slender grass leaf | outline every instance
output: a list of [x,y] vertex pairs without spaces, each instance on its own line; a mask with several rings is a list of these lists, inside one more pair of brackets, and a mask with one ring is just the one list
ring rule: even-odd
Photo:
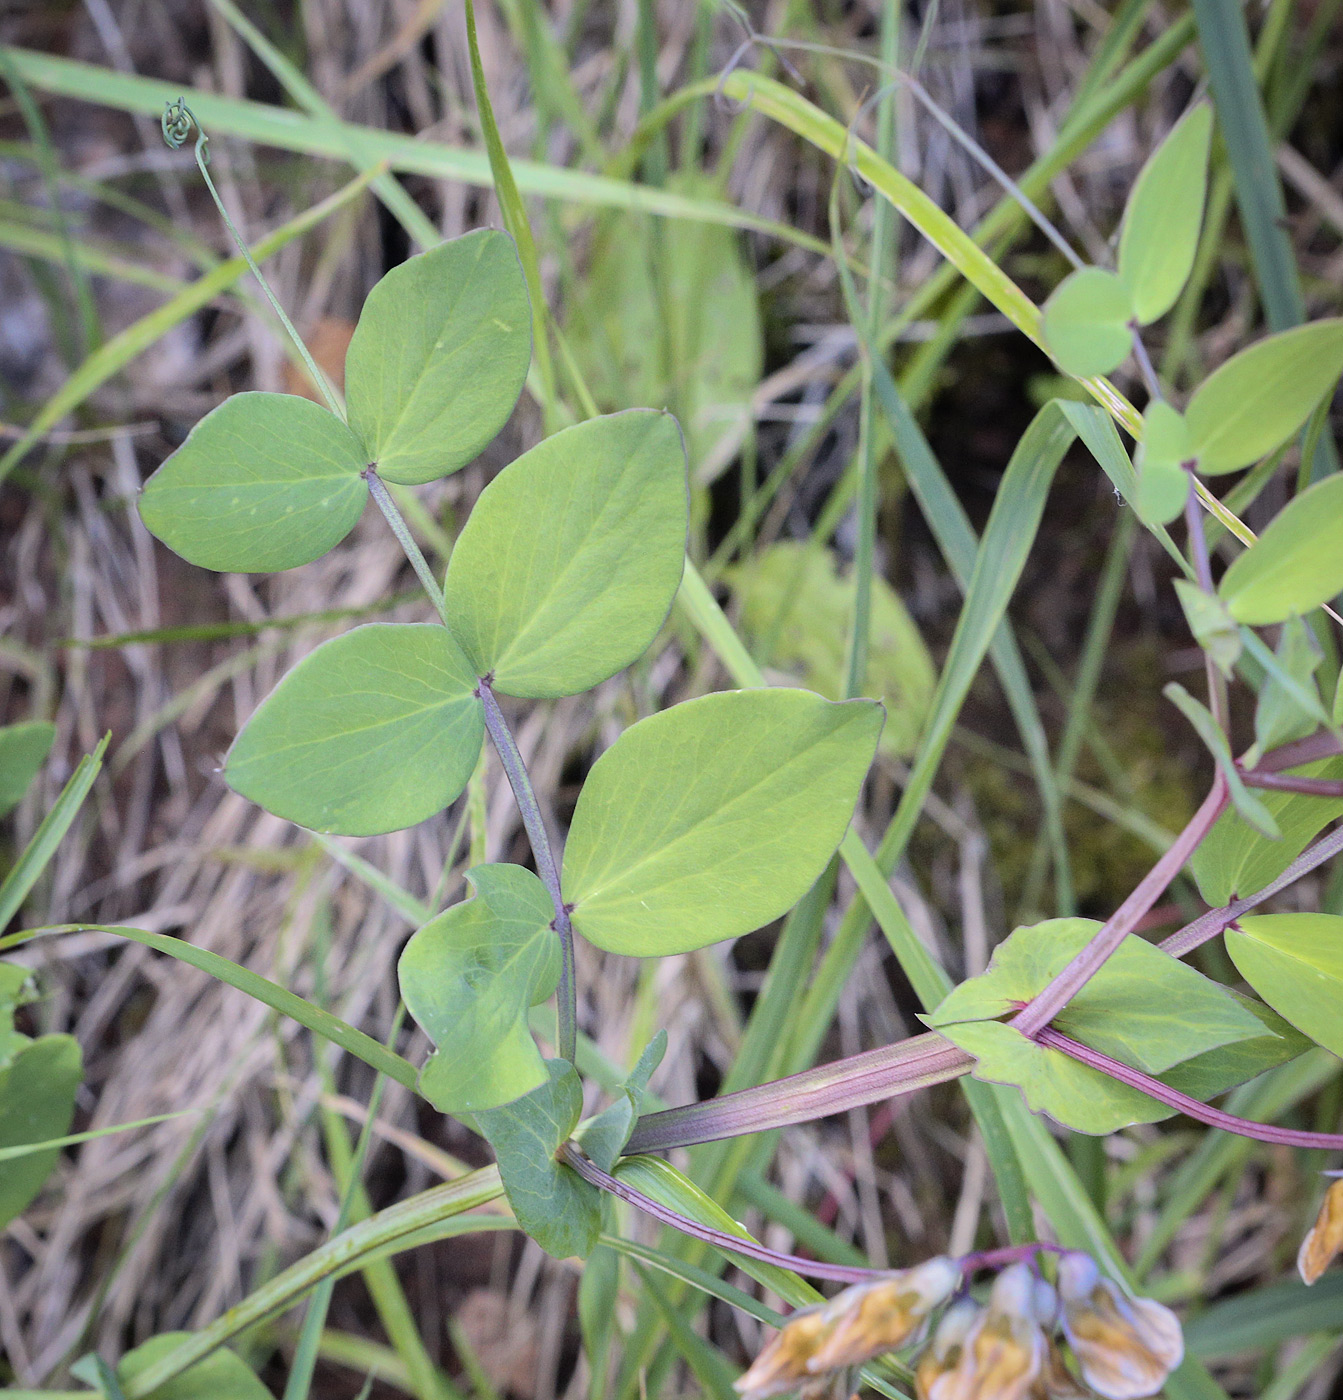
[[1213,122],[1212,105],[1202,101],[1185,114],[1149,158],[1131,192],[1126,205],[1118,252],[1118,276],[1128,290],[1135,318],[1142,326],[1158,319],[1173,307],[1193,268],[1207,192],[1207,169]]
[[60,1149],[78,1145],[122,1132],[130,1131],[187,1116],[199,1111],[195,1109],[186,1109],[79,1133],[65,1135],[52,1139],[45,1139],[40,1142],[0,1149],[0,1163],[50,1149]]
[[[714,1200],[668,1162],[660,1158],[640,1155],[625,1158],[618,1163],[613,1173],[621,1182],[683,1216],[727,1234],[751,1241],[754,1237]],[[792,1271],[760,1260],[733,1254],[731,1258],[734,1265],[795,1307],[805,1306],[821,1300],[821,1294]]]
[[[767,666],[794,671],[801,683],[832,699],[841,698],[844,678],[845,634],[854,610],[855,579],[839,573],[834,555],[824,549],[789,540],[771,545],[726,575],[740,602],[742,629]],[[925,723],[936,683],[936,672],[925,643],[896,592],[877,574],[871,580],[870,646],[862,694],[885,703],[887,714],[880,747],[887,754],[905,758],[914,751]]]
[[1194,393],[1185,412],[1192,447],[1201,473],[1219,474],[1247,466],[1273,449],[1303,425],[1318,402],[1332,387],[1343,370],[1343,317],[1316,322],[1268,336],[1232,357],[1209,376]]
[[91,754],[84,757],[25,848],[0,884],[0,929],[5,928],[18,911],[71,825],[99,773],[110,736],[104,737]]
[[[221,1348],[203,1360],[181,1372],[153,1391],[150,1400],[271,1400],[271,1393],[241,1358],[226,1348]],[[127,1353],[117,1366],[117,1378],[125,1386],[134,1381],[154,1363],[171,1354],[193,1335],[186,1332],[165,1332],[154,1337]]]
[[619,1296],[620,1254],[606,1242],[614,1237],[603,1233],[603,1243],[594,1249],[585,1262],[578,1290],[577,1305],[583,1349],[588,1364],[590,1376],[588,1387],[589,1400],[605,1400]]
[[1337,474],[1318,482],[1289,502],[1273,519],[1255,544],[1235,559],[1222,578],[1218,590],[1230,613],[1240,622],[1256,627],[1282,621],[1294,615],[1300,616],[1343,591],[1343,477]]
[[221,572],[265,572],[289,569],[317,559],[342,540],[356,524],[369,492],[361,474],[368,462],[358,439],[336,416],[310,400],[289,394],[246,392],[232,396],[195,425],[185,441],[148,479],[139,500],[140,517],[151,533],[188,562]]
[[531,358],[530,312],[527,292],[512,240],[496,230],[478,230],[410,259],[382,277],[367,298],[346,359],[346,391],[350,426],[385,480],[409,484],[424,483],[451,473],[473,459],[495,437],[514,410]]
[[442,1113],[463,1113],[502,1106],[547,1083],[549,1074],[527,1026],[528,1009],[553,994],[560,975],[560,943],[551,923],[554,911],[550,896],[538,877],[518,865],[484,865],[467,872],[475,897],[455,905],[420,928],[408,942],[398,962],[398,977],[406,1008],[437,1047],[421,1071],[418,1089]]
[[505,224],[515,241],[526,288],[530,298],[529,310],[533,326],[533,340],[543,398],[542,406],[548,417],[554,416],[555,386],[548,334],[549,311],[545,299],[538,258],[529,220],[495,117],[481,60],[472,0],[466,0],[464,5],[471,77],[481,130],[485,142],[494,189]]
[[649,645],[666,617],[681,580],[689,519],[685,454],[676,420],[666,413],[634,410],[581,423],[547,438],[502,471],[482,493],[453,550],[444,587],[450,627],[475,669],[503,693],[532,698],[577,694],[603,681],[637,658]]
[[601,1192],[555,1159],[555,1154],[576,1128],[582,1109],[582,1088],[574,1067],[565,1060],[545,1061],[549,1079],[539,1088],[510,1104],[475,1114],[475,1122],[495,1150],[506,1194],[520,1225],[542,1248],[557,1258],[587,1257],[595,1247],[601,1226]]
[[1239,971],[1261,997],[1285,1019],[1337,1056],[1343,1054],[1343,916],[1307,913],[1287,913],[1244,917],[1224,933],[1227,950]]
[[44,721],[32,721],[0,727],[0,817],[7,815],[22,799],[45,760],[55,738],[55,725]]
[[[975,565],[978,540],[932,449],[879,354],[870,354],[874,390],[896,444],[907,479],[952,574],[963,593],[968,587]],[[1010,623],[1004,618],[987,648],[1023,743],[1040,796],[1061,899],[1071,894],[1071,881],[1060,799],[1044,727]],[[1094,413],[1115,433],[1107,414],[1086,408],[1084,414]],[[1127,466],[1129,460],[1120,445],[1119,452]]]
[[1075,270],[1054,290],[1043,308],[1041,329],[1047,349],[1062,370],[1083,379],[1109,373],[1127,358],[1132,348],[1132,333],[1128,324],[1134,313],[1129,291],[1116,274],[1105,269],[1092,267]]
[[[369,166],[356,182],[362,187],[378,175],[374,162],[387,161],[393,170],[489,188],[494,181],[488,155],[423,137],[310,116],[271,104],[229,97],[193,87],[184,96],[205,127],[215,135],[229,135],[261,145]],[[699,199],[632,181],[526,160],[511,160],[510,166],[521,193],[601,207],[631,209],[670,218],[722,224],[758,231],[826,256],[829,244],[781,222],[757,216],[720,200]],[[129,112],[139,112],[158,118],[166,105],[184,95],[180,85],[13,46],[4,51],[22,78],[41,90]],[[1177,20],[1168,37],[1154,45],[1158,57],[1187,43],[1186,25]],[[1126,83],[1095,108],[1094,118],[1118,111],[1132,85]],[[714,85],[711,79],[704,96],[711,96]]]
[[684,1360],[703,1393],[719,1400],[739,1400],[733,1385],[735,1372],[721,1352],[696,1333],[682,1312],[671,1299],[651,1272],[636,1264],[635,1269],[668,1330],[673,1344]]
[[1258,1288],[1213,1303],[1185,1324],[1185,1339],[1188,1350],[1198,1357],[1211,1360],[1231,1357],[1280,1345],[1291,1338],[1321,1330],[1337,1336],[1343,1329],[1343,1271],[1334,1271],[1309,1288],[1297,1279]]
[[[0,1070],[0,1149],[45,1142],[67,1134],[73,1117],[75,1097],[82,1078],[82,1057],[78,1042],[69,1035],[45,1035],[16,1049]],[[0,1229],[22,1212],[37,1195],[59,1156],[60,1146],[51,1146],[42,1151],[28,1154],[0,1165]]]
[[327,642],[293,668],[255,712],[229,751],[223,776],[232,788],[275,814],[325,834],[366,835],[407,828],[443,810],[464,788],[479,755],[485,727],[472,667],[445,628],[425,624],[368,624]]
[[[276,78],[295,103],[329,128],[342,130],[343,126],[334,110],[294,64],[229,0],[209,0],[214,9],[225,18],[252,51]],[[383,168],[375,172],[371,184],[374,191],[414,242],[426,249],[439,240],[435,227],[398,181]],[[379,158],[352,145],[347,150],[355,167],[376,167]]]
[[916,823],[967,694],[1002,620],[1035,538],[1056,469],[1077,434],[1058,400],[1053,400],[1040,410],[1022,435],[1004,473],[970,576],[965,602],[942,671],[928,724],[894,818],[882,841],[877,861],[887,869],[902,854]]
[[178,938],[127,926],[76,924],[22,930],[0,939],[0,952],[44,936],[90,931],[103,932],[141,944],[198,969],[297,1022],[404,1087],[414,1090],[417,1073],[411,1064],[353,1026],[281,986],[209,950],[198,948]]
[[1216,106],[1218,123],[1234,178],[1235,194],[1269,325],[1279,331],[1303,321],[1305,312],[1291,238],[1286,226],[1286,207],[1273,153],[1275,139],[1271,136],[1256,76],[1245,16],[1237,0],[1194,0],[1191,6],[1198,30],[1198,38]]
[[865,700],[834,703],[806,691],[779,689],[727,692],[701,697],[640,721],[625,732],[594,766],[578,798],[565,855],[563,884],[577,930],[603,949],[645,957],[685,951],[744,934],[785,913],[811,886],[842,839],[877,744],[882,718],[881,706]]

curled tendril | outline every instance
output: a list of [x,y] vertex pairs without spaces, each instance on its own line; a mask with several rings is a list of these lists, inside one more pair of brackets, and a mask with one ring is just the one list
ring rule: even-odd
[[196,130],[195,157],[200,172],[228,231],[306,367],[313,382],[321,392],[331,412],[344,421],[344,411],[328,380],[319,368],[257,265],[253,256],[230,216],[207,169],[210,160],[207,135],[182,96],[166,104],[161,119],[162,135],[171,149],[180,149],[188,141],[193,125]]
[[195,149],[196,158],[203,164],[209,164],[208,139],[202,127],[185,103],[184,98],[180,97],[175,101],[166,104],[161,120],[162,133],[166,143],[174,150],[182,147],[188,139],[193,125],[198,133]]

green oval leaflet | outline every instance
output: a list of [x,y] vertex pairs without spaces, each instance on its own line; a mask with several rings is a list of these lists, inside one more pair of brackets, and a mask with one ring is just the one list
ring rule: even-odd
[[666,617],[682,576],[688,520],[686,456],[675,418],[652,410],[633,410],[583,422],[550,436],[504,469],[481,494],[453,550],[444,587],[449,625],[478,673],[507,695],[536,698],[578,694],[615,674],[647,649]]
[[1336,474],[1313,485],[1289,502],[1270,523],[1256,542],[1235,559],[1221,579],[1218,592],[1233,617],[1239,622],[1255,626],[1281,622],[1294,615],[1301,616],[1343,591],[1343,475]]
[[1201,474],[1219,474],[1246,466],[1268,453],[1304,424],[1312,409],[1337,380],[1343,368],[1343,318],[1318,321],[1268,336],[1238,353],[1211,374],[1192,395],[1185,413],[1193,451]]
[[463,790],[479,755],[484,729],[482,706],[474,691],[477,677],[446,628],[424,624],[368,624],[327,642],[293,668],[258,708],[231,747],[223,775],[234,790],[276,814],[317,831],[347,835],[371,835],[411,826],[443,810]]
[[1133,312],[1128,290],[1114,272],[1091,266],[1074,271],[1053,292],[1043,307],[1042,331],[1047,348],[1061,369],[1075,377],[1084,378],[1110,373],[1128,357],[1132,347],[1130,322]]
[[1207,167],[1213,124],[1212,104],[1202,101],[1185,114],[1148,159],[1130,193],[1125,209],[1118,252],[1118,276],[1129,292],[1134,319],[1144,326],[1160,318],[1173,307],[1192,270],[1201,228],[1207,188]]
[[531,359],[531,314],[525,283],[512,239],[494,229],[472,232],[412,258],[385,275],[369,293],[347,353],[346,392],[350,427],[385,480],[412,485],[443,477],[469,462],[495,437],[513,411]]
[[369,461],[359,440],[338,418],[321,406],[296,395],[248,392],[232,396],[197,423],[183,444],[148,478],[138,502],[141,519],[152,534],[190,563],[220,572],[266,572],[290,569],[319,558],[346,537],[361,514],[369,490],[361,475]]
[[1237,968],[1264,1000],[1289,1022],[1337,1056],[1343,1053],[1343,917],[1318,913],[1286,913],[1244,917],[1224,934],[1226,948]]
[[813,883],[843,836],[876,747],[882,723],[882,707],[870,701],[831,702],[799,689],[726,691],[683,703],[632,725],[595,764],[578,798],[565,854],[562,888],[577,932],[607,951],[650,956],[690,950],[749,932],[786,912]]

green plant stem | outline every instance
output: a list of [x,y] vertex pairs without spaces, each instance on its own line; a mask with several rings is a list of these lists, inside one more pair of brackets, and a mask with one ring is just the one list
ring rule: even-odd
[[[1189,546],[1195,568],[1196,580],[1201,591],[1210,597],[1215,596],[1209,553],[1197,492],[1198,482],[1191,465],[1186,464],[1189,486],[1185,506],[1185,516],[1189,539]],[[1227,692],[1224,678],[1214,662],[1211,653],[1204,649],[1204,659],[1209,697],[1209,708],[1220,730],[1230,741],[1229,709]]]
[[371,496],[382,512],[445,626],[447,626],[447,615],[443,590],[437,582],[424,555],[382,480],[377,476],[376,465],[371,465],[362,475],[368,484]]
[[573,934],[569,909],[563,900],[558,866],[541,811],[519,750],[495,697],[488,678],[481,678],[476,689],[484,710],[485,724],[508,778],[532,848],[538,872],[550,895],[555,912],[553,926],[560,940],[562,955],[561,975],[557,991],[559,1054],[572,1063],[576,1055],[577,1034],[576,979]]
[[[320,1342],[334,1288],[334,1280],[328,1276],[315,1290],[301,1329],[282,1400],[308,1400]],[[345,1177],[337,1218],[330,1232],[333,1239],[347,1229],[363,1194],[361,1180],[374,1125],[386,1082],[385,1076],[377,1074],[353,1156],[343,1169],[336,1163],[337,1178]],[[392,1054],[405,1017],[405,1007],[402,1003],[397,1009],[386,1045]],[[328,1067],[325,1072],[329,1091],[333,1088]],[[422,1396],[422,1400],[435,1400],[431,1394]],[[345,1128],[341,1124],[338,1130],[343,1136]]]
[[197,166],[227,229],[304,363],[314,384],[322,394],[331,412],[343,422],[346,415],[327,378],[318,366],[253,258],[249,248],[234,224],[208,171],[209,157],[208,138],[204,130],[180,97],[177,102],[166,107],[162,119],[163,134],[168,144],[176,150],[184,142],[191,126],[195,126],[198,134],[194,149]]
[[190,1336],[125,1386],[126,1400],[145,1400],[172,1379],[210,1354],[233,1337],[287,1310],[326,1278],[345,1272],[370,1256],[425,1229],[497,1199],[504,1191],[496,1167],[489,1166],[393,1205],[344,1231],[270,1280],[208,1326]]

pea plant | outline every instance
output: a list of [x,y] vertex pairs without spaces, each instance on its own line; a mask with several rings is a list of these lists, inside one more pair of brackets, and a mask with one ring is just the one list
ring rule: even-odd
[[[215,1349],[366,1254],[443,1224],[503,1192],[519,1227],[553,1256],[586,1260],[581,1307],[611,1313],[613,1250],[650,1263],[619,1230],[618,1201],[718,1251],[796,1309],[736,1385],[745,1398],[846,1396],[858,1384],[929,1400],[981,1397],[1205,1397],[1211,1385],[1165,1305],[1140,1296],[1040,1117],[1095,1137],[1181,1113],[1217,1129],[1291,1147],[1343,1150],[1343,1135],[1250,1122],[1209,1101],[1318,1046],[1343,1056],[1343,916],[1252,911],[1342,851],[1343,769],[1343,698],[1330,600],[1343,589],[1343,474],[1315,476],[1332,390],[1343,368],[1343,319],[1267,335],[1217,368],[1178,407],[1152,367],[1141,334],[1170,311],[1191,273],[1203,220],[1213,111],[1198,103],[1150,158],[1128,199],[1114,268],[1077,267],[1029,324],[1062,371],[1083,383],[1100,406],[1052,399],[1017,445],[966,585],[968,604],[921,743],[934,768],[956,707],[990,646],[1027,548],[1057,464],[1079,438],[1180,570],[1175,589],[1206,663],[1206,703],[1174,683],[1165,692],[1212,755],[1215,778],[1196,815],[1108,920],[1058,917],[1012,931],[982,974],[955,985],[915,936],[885,876],[932,781],[917,757],[891,839],[873,856],[849,826],[883,732],[880,703],[767,685],[688,557],[687,459],[676,419],[655,408],[592,415],[552,432],[493,477],[460,530],[440,584],[388,489],[430,483],[469,464],[505,425],[528,377],[536,308],[512,237],[482,229],[409,259],[370,292],[349,348],[343,402],[307,357],[327,406],[285,393],[238,393],[208,415],[145,484],[139,513],[152,534],[193,565],[254,574],[303,566],[341,542],[373,498],[417,573],[436,621],[357,625],[300,660],[253,713],[227,753],[223,781],[271,813],[323,835],[365,836],[403,829],[442,813],[467,787],[489,738],[530,841],[532,864],[483,863],[469,872],[470,895],[420,926],[399,957],[400,995],[435,1049],[418,1068],[352,1029],[270,996],[489,1141],[498,1164],[348,1228],[202,1332],[141,1347],[116,1373],[93,1358],[83,1377],[130,1400],[236,1361]],[[656,1034],[601,1112],[580,1122],[594,1055],[581,1033],[575,942],[636,959],[682,954],[762,929],[826,886],[837,851],[858,883],[857,938],[875,917],[925,1008],[928,1031],[897,1044],[684,1107],[662,1108],[647,1089],[667,1042]],[[960,1078],[988,1146],[1012,1240],[1004,1246],[891,1272],[778,1252],[759,1243],[658,1153],[784,1127]],[[559,851],[502,704],[581,695],[625,669],[653,645],[677,599],[742,682],[633,722],[586,773]],[[1246,503],[1302,433],[1303,487],[1255,539],[1207,483],[1248,466]],[[1134,933],[1169,886],[1188,869],[1209,909],[1157,946]],[[1308,1284],[1343,1250],[1343,1181],[1330,1188],[1299,1260]],[[877,399],[916,478],[917,432],[876,349],[860,339]],[[1249,991],[1235,990],[1182,960],[1218,938]],[[1149,392],[1141,418],[1103,377],[1133,355]],[[1254,744],[1236,756],[1229,722],[1235,689],[1254,699]],[[677,1286],[725,1287],[686,1251]],[[1216,579],[1209,518],[1239,552]],[[1030,1202],[1048,1194],[1056,1239],[1042,1239]],[[827,1302],[800,1275],[846,1284]],[[184,108],[164,120],[180,141],[191,125]],[[1136,465],[1116,431],[1115,418],[1137,435]],[[970,607],[991,588],[1003,597],[994,612]],[[752,77],[783,109],[787,90]],[[1182,518],[1188,556],[1167,529]]]

